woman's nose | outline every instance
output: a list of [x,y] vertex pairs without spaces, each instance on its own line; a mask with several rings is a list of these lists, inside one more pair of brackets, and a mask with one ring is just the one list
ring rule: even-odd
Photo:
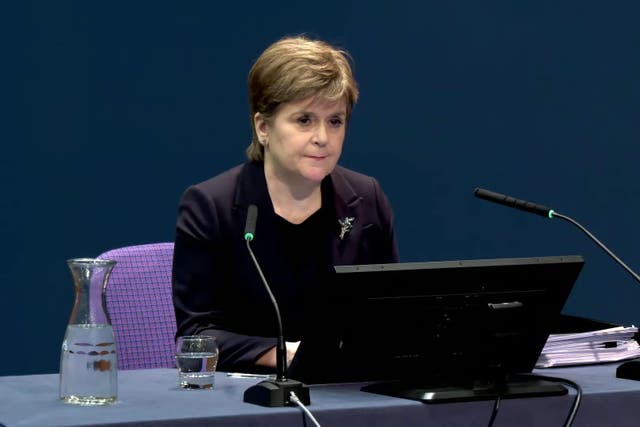
[[315,134],[314,132],[313,141],[314,145],[318,145],[322,146],[326,145],[328,138],[328,133],[325,125],[324,124],[320,124],[317,128]]

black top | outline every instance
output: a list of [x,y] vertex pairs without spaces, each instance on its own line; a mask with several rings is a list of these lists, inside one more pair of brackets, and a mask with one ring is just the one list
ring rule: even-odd
[[285,283],[278,284],[279,292],[275,296],[281,311],[281,317],[287,320],[289,327],[284,333],[291,340],[296,341],[301,339],[306,325],[305,315],[313,305],[314,289],[322,284],[317,282],[318,278],[325,277],[331,272],[326,269],[331,265],[330,256],[330,243],[328,237],[332,235],[331,209],[325,205],[302,223],[296,225],[280,217],[277,218],[277,227],[282,243],[283,262],[289,266],[290,276]]

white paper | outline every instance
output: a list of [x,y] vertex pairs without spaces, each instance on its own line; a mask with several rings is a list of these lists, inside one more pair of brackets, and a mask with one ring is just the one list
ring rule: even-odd
[[636,326],[626,327],[621,326],[611,328],[581,333],[561,334],[554,334],[550,335],[542,351],[536,364],[536,368],[541,368],[611,362],[626,360],[640,357],[640,346],[634,337],[638,330]]

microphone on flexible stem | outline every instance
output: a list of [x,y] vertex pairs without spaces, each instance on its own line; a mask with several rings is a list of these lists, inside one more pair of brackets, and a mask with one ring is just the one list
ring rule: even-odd
[[[479,198],[532,213],[547,217],[550,219],[559,218],[571,223],[582,231],[632,276],[636,281],[640,283],[640,277],[591,233],[576,221],[569,217],[561,214],[546,206],[511,197],[480,188],[474,189],[474,195]],[[632,360],[621,364],[617,369],[616,374],[617,378],[622,378],[636,380],[640,380],[640,360]]]
[[310,405],[309,387],[301,382],[287,378],[286,345],[279,307],[259,264],[251,248],[250,243],[254,238],[257,219],[257,205],[251,204],[248,209],[244,236],[249,253],[273,305],[276,314],[278,330],[276,349],[276,378],[272,380],[264,380],[246,390],[243,398],[244,402],[271,407],[280,407],[295,404],[291,399],[290,393],[293,392],[304,405]]

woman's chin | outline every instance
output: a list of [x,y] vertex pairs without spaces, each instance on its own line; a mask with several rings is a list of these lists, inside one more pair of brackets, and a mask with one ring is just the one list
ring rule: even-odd
[[330,174],[332,169],[324,168],[313,168],[302,171],[301,175],[307,180],[313,182],[319,183],[329,174]]

